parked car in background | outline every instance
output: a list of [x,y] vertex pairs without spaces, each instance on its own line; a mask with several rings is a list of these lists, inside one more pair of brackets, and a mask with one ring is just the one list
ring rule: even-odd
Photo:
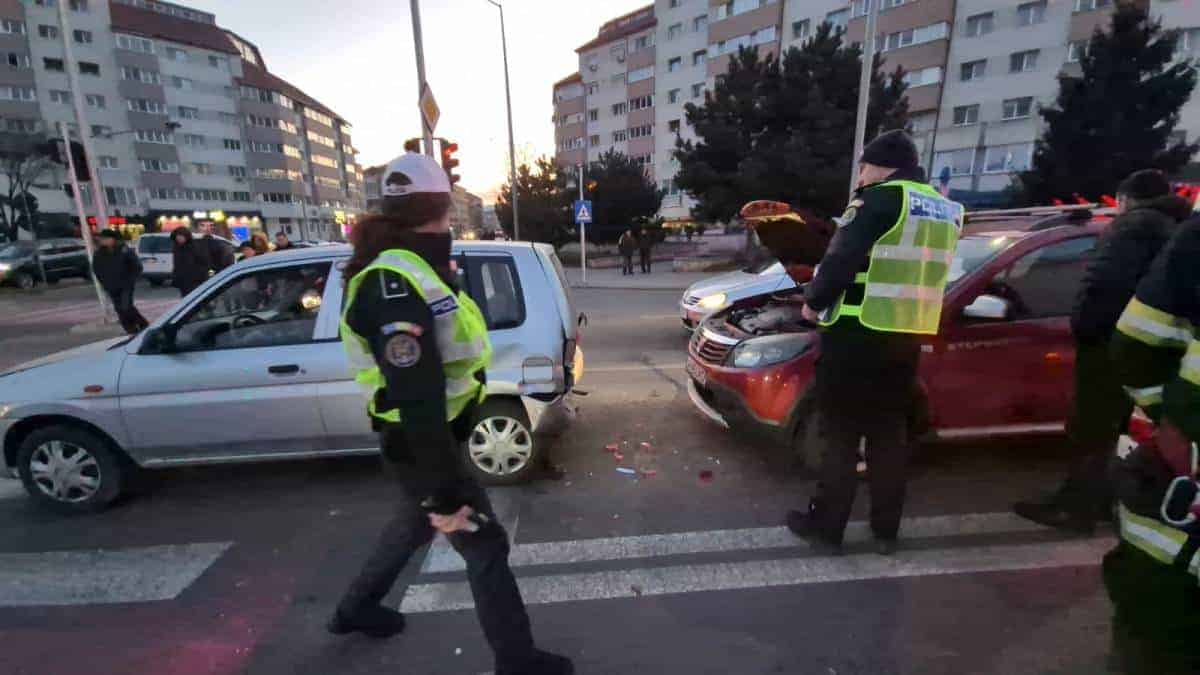
[[[42,281],[53,284],[64,278],[75,277],[88,278],[90,274],[90,262],[84,242],[80,239],[66,238],[52,238],[38,241],[18,241],[0,246],[0,282],[27,290],[32,288]],[[44,280],[38,264],[39,256],[45,272]]]
[[[1063,432],[1072,399],[1074,347],[1069,320],[1074,299],[1090,254],[1105,223],[1096,221],[1080,225],[964,235],[954,259],[938,336],[922,337],[919,382],[922,394],[911,418],[915,431],[939,439],[951,439]],[[687,364],[689,394],[697,410],[722,425],[748,431],[761,431],[802,451],[811,426],[813,369],[820,354],[820,333],[801,317],[802,295],[798,288],[744,300],[708,319],[691,339]]]
[[769,260],[761,264],[700,281],[687,288],[680,301],[681,318],[684,325],[690,332],[711,315],[745,298],[795,288],[795,282],[790,278],[782,264],[774,260]]
[[[344,287],[341,271],[352,249],[343,245],[314,247],[250,258],[215,275],[137,336],[101,342],[28,363],[0,375],[0,437],[5,465],[20,477],[31,497],[44,504],[75,511],[98,510],[123,493],[134,469],[377,453],[379,444],[366,415],[364,394],[352,378],[338,334]],[[473,430],[462,450],[465,467],[484,483],[505,485],[527,479],[538,465],[545,434],[562,429],[574,414],[568,394],[582,375],[578,322],[560,262],[549,244],[458,241],[454,252],[462,285],[479,304],[487,321],[495,355],[486,375],[489,398],[476,410]]]
[[[151,233],[142,235],[137,241],[137,252],[143,265],[143,277],[153,286],[161,286],[170,283],[174,268],[173,243],[170,233]],[[216,235],[212,235],[232,252],[236,247],[236,243]]]

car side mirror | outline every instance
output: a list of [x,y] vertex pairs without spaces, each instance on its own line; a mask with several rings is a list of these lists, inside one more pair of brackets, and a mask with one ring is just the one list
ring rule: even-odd
[[165,326],[150,328],[145,333],[139,353],[145,355],[168,354],[175,351],[176,330],[169,324]]
[[963,313],[964,318],[971,319],[993,321],[999,321],[1008,320],[1012,314],[1012,303],[1004,298],[988,294],[983,294],[976,298],[971,304],[964,308]]

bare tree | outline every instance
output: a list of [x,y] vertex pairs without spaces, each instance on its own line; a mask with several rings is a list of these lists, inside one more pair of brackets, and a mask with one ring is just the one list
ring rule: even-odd
[[10,134],[0,134],[0,171],[6,180],[4,191],[0,195],[0,233],[11,242],[17,240],[19,227],[32,231],[34,215],[27,212],[25,194],[33,188],[35,184],[52,170],[54,162],[36,149],[40,138]]

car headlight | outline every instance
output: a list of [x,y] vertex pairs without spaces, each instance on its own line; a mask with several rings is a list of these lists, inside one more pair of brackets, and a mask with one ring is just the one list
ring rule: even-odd
[[7,263],[0,263],[0,274],[5,274],[11,270],[11,265]]
[[0,419],[5,419],[12,410],[12,405],[0,405]]
[[769,336],[747,340],[739,344],[733,351],[731,358],[732,366],[742,368],[750,368],[770,366],[790,360],[808,351],[813,343],[811,335],[806,333],[795,333]]
[[709,295],[702,298],[697,303],[699,307],[708,310],[717,310],[723,308],[727,302],[727,295],[724,293],[716,293],[718,294]]

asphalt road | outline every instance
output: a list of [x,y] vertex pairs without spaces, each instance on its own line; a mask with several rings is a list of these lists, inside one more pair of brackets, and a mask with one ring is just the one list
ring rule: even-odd
[[[784,511],[804,503],[812,480],[787,470],[786,453],[713,427],[694,412],[683,390],[683,333],[674,311],[679,292],[584,289],[575,296],[590,320],[584,343],[588,368],[578,420],[553,449],[565,477],[492,493],[515,541],[512,554],[540,644],[576,658],[580,673],[725,674],[793,673],[823,675],[898,673],[1106,673],[1111,609],[1100,585],[1098,563],[1113,534],[1076,539],[1038,529],[1007,514],[1009,504],[1053,484],[1068,460],[1055,440],[922,448],[913,470],[903,552],[891,559],[874,555],[861,524],[853,526],[848,556],[830,559],[812,553],[780,527]],[[157,474],[141,494],[100,515],[68,518],[36,510],[5,480],[0,485],[0,673],[38,675],[83,672],[100,675],[297,674],[477,674],[492,669],[473,611],[460,562],[442,541],[419,556],[386,601],[411,613],[407,634],[388,641],[328,636],[323,622],[387,519],[392,486],[379,473],[375,460],[361,459],[166,471]],[[58,311],[19,325],[8,312],[0,315],[0,353],[9,359],[14,344],[39,344],[44,352],[88,337],[66,334]],[[856,521],[866,518],[866,494],[856,504]],[[642,478],[619,472],[617,467],[642,469]],[[620,463],[604,447],[620,443]]]

